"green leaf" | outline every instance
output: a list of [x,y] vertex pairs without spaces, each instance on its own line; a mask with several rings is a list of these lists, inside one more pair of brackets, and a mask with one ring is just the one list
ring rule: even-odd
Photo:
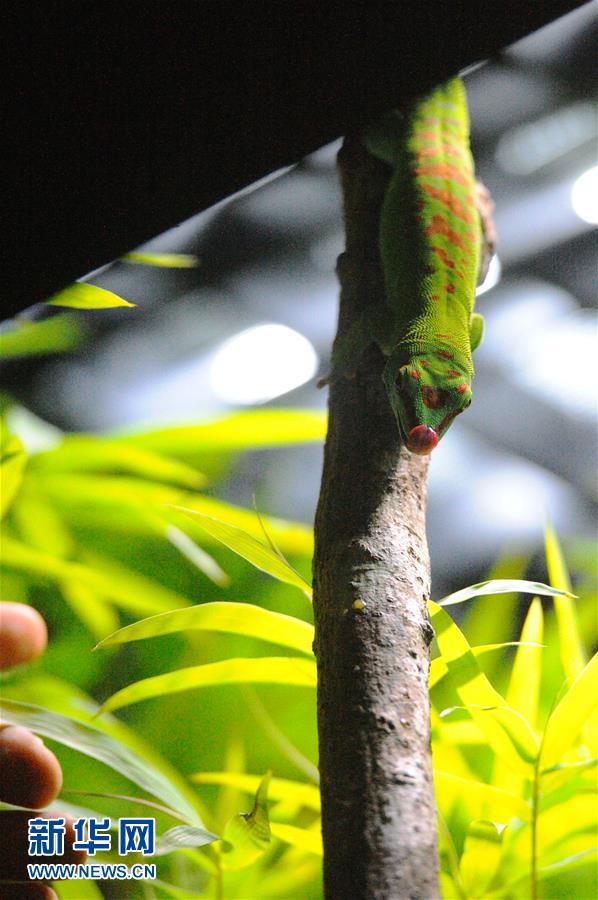
[[171,611],[129,625],[108,636],[97,645],[96,649],[116,644],[145,639],[171,633],[196,629],[244,635],[260,639],[311,655],[314,632],[313,627],[304,621],[251,604],[218,601]]
[[113,442],[90,435],[67,435],[59,445],[49,450],[35,455],[32,460],[32,470],[49,473],[64,472],[93,472],[127,474],[150,480],[172,484],[196,490],[207,482],[205,476],[189,465],[178,460],[169,459],[141,447],[131,446],[122,441],[116,448]]
[[[281,778],[273,778],[270,783],[269,794],[271,800],[294,804],[300,807],[305,807],[320,812],[320,789],[314,785]],[[215,785],[232,787],[250,794],[255,794],[260,780],[259,776],[227,771],[225,772],[199,772],[191,776],[191,780],[196,784]]]
[[521,632],[521,643],[518,649],[514,660],[506,698],[508,704],[523,714],[533,727],[536,724],[541,683],[542,662],[543,616],[541,603],[538,598],[534,598],[529,608],[527,616]]
[[[586,657],[580,637],[575,606],[569,596],[555,597],[554,604],[559,636],[559,646],[562,665],[567,678],[572,679],[584,668]],[[545,527],[545,551],[549,578],[551,585],[571,594],[571,583],[560,545],[556,534],[548,522]]]
[[[521,646],[521,641],[509,641],[495,644],[486,644],[470,647],[471,651],[478,660],[483,659],[498,650],[502,650],[508,647]],[[436,685],[444,676],[448,674],[448,667],[441,656],[434,659],[430,664],[429,685],[430,689]],[[537,643],[529,643],[526,645],[540,648],[543,646]]]
[[505,700],[492,686],[482,671],[465,637],[445,611],[430,600],[428,604],[440,652],[448,669],[450,678],[463,706],[467,708],[475,722],[485,734],[492,749],[514,769],[527,776],[531,776],[538,748],[536,739],[528,722],[508,706]]
[[187,599],[162,586],[154,579],[149,579],[110,561],[94,557],[94,566],[68,561],[37,550],[4,535],[2,541],[2,562],[4,566],[24,572],[31,576],[56,582],[61,586],[65,582],[76,582],[88,588],[102,597],[108,598],[124,610],[139,614],[151,614],[184,606]]
[[9,436],[8,439],[2,441],[0,460],[0,518],[4,517],[12,504],[20,488],[27,459],[27,455],[19,438],[15,436]]
[[112,436],[115,441],[125,438],[128,443],[134,443],[168,456],[192,456],[204,452],[239,451],[289,445],[324,440],[327,418],[323,411],[315,410],[260,409],[242,412],[203,423],[169,427],[150,431],[126,431]]
[[175,508],[191,518],[205,531],[260,570],[279,580],[299,588],[307,595],[311,597],[311,587],[289,564],[284,561],[269,547],[238,527],[187,508],[178,506]]
[[24,320],[13,320],[4,324],[0,330],[0,359],[4,359],[34,355],[41,355],[71,350],[77,348],[85,335],[85,331],[82,325],[75,321],[73,315],[57,315],[50,318],[32,322]]
[[477,780],[464,778],[435,768],[434,773],[434,780],[441,809],[448,810],[456,800],[463,800],[470,814],[476,818],[490,818],[497,823],[508,823],[514,816],[526,822],[531,820],[531,812],[528,804],[519,796]]
[[453,593],[438,601],[438,605],[443,607],[458,604],[475,597],[490,594],[499,594],[516,592],[542,595],[547,596],[558,596],[569,597],[574,596],[568,590],[563,590],[540,583],[515,579],[495,579],[476,584]]
[[264,657],[262,658],[235,658],[193,667],[182,669],[136,682],[117,692],[105,701],[98,714],[152,698],[201,687],[220,685],[251,683],[265,683],[306,687],[316,687],[316,672],[315,663],[311,660],[292,657]]
[[66,288],[53,295],[46,301],[46,305],[83,309],[99,309],[119,307],[133,307],[137,305],[130,302],[110,291],[92,284],[81,282],[76,282]]
[[542,750],[542,764],[545,769],[561,760],[564,753],[580,736],[582,727],[598,704],[598,654],[595,654],[585,667],[577,676],[567,692],[551,714],[546,725]]
[[298,849],[323,857],[323,849],[321,833],[318,831],[301,828],[286,824],[273,822],[271,825],[271,831],[274,836],[286,843]]
[[106,603],[87,585],[77,581],[63,581],[60,586],[61,592],[66,602],[96,640],[118,626],[118,615],[112,606]]
[[267,771],[261,780],[255,796],[254,806],[249,813],[239,813],[232,817],[226,825],[223,833],[222,858],[223,867],[228,870],[234,870],[246,867],[252,863],[268,849],[271,840],[271,836],[267,802],[269,781],[271,777],[271,771]]
[[499,830],[494,822],[482,820],[477,820],[470,823],[468,829],[460,865],[462,883],[468,897],[483,897],[486,889],[490,883],[495,873],[501,856],[504,830]]
[[[107,734],[87,724],[74,719],[36,706],[3,699],[0,707],[3,721],[16,725],[22,725],[34,733],[58,742],[105,764],[160,800],[191,825],[204,828],[196,811],[164,775],[144,760],[138,757],[126,746]],[[208,840],[215,840],[216,836],[204,831]]]
[[121,261],[133,264],[153,266],[164,268],[196,268],[199,264],[199,260],[197,256],[189,254],[175,253],[155,253],[134,251],[128,253],[121,257]]

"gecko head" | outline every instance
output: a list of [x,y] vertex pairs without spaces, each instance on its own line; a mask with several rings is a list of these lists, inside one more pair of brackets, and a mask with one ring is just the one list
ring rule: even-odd
[[470,405],[472,395],[470,380],[458,363],[446,359],[446,354],[433,352],[412,357],[408,364],[404,364],[404,354],[392,353],[387,362],[383,376],[388,396],[400,430],[402,440],[410,451],[419,455],[427,455],[435,448],[456,416]]

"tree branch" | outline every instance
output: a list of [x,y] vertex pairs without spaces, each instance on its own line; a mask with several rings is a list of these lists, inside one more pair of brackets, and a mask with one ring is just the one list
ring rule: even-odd
[[[323,822],[325,895],[328,900],[410,898],[428,900],[438,897],[436,819],[431,764],[428,686],[430,628],[425,603],[430,587],[430,569],[425,533],[425,517],[428,458],[411,455],[401,444],[397,427],[380,376],[385,359],[373,344],[356,364],[356,377],[335,379],[330,387],[329,424],[320,497],[316,519],[316,549],[314,565],[319,740]],[[347,138],[339,156],[343,184],[347,247],[338,264],[341,292],[339,334],[346,332],[359,309],[384,302],[378,247],[380,207],[390,172],[368,155],[356,139]]]

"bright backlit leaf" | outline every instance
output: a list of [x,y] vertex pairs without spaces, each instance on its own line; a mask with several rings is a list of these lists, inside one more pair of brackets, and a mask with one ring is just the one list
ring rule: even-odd
[[98,644],[98,648],[126,642],[140,640],[171,633],[197,629],[244,635],[257,638],[311,655],[314,632],[313,626],[299,619],[250,604],[216,601],[172,611],[131,624],[111,634]]
[[542,768],[547,768],[561,760],[564,753],[575,741],[579,740],[582,727],[598,704],[598,653],[591,660],[577,676],[565,695],[560,701],[550,716],[546,726],[542,754]]
[[289,564],[274,552],[271,548],[238,527],[184,507],[175,507],[182,513],[190,517],[202,529],[260,570],[279,580],[297,587],[311,597],[311,586]]
[[195,255],[179,253],[157,253],[133,251],[121,256],[122,261],[134,264],[153,266],[163,268],[194,268],[198,266],[199,260]]
[[461,879],[468,896],[475,897],[483,897],[486,889],[493,877],[501,856],[504,829],[499,830],[494,822],[482,820],[475,820],[469,825],[460,864]]
[[322,837],[319,830],[310,830],[283,823],[272,822],[271,825],[271,833],[280,840],[298,849],[314,854],[319,857],[323,857],[323,850]]
[[[586,661],[586,656],[581,642],[575,606],[569,596],[559,597],[555,596],[554,604],[559,636],[560,657],[566,677],[572,680],[583,668]],[[545,530],[545,551],[550,584],[570,593],[571,589],[571,584],[561,547],[555,532],[550,525],[546,523]]]
[[519,796],[477,780],[468,779],[446,772],[435,769],[434,777],[440,808],[443,813],[448,812],[452,804],[456,801],[462,799],[471,815],[474,819],[487,818],[500,823],[508,823],[514,816],[526,822],[530,820],[531,814],[529,805]]
[[496,579],[479,583],[460,590],[447,596],[438,602],[438,605],[443,607],[458,604],[475,597],[492,594],[511,594],[512,592],[534,594],[545,596],[559,596],[568,597],[572,596],[570,591],[553,587],[540,583],[515,579]]
[[235,658],[193,667],[182,669],[136,682],[112,695],[101,707],[99,714],[148,699],[202,687],[236,684],[268,684],[289,685],[312,688],[316,686],[316,670],[314,661],[295,657],[265,657],[261,658]]
[[136,304],[130,302],[110,291],[92,284],[80,282],[76,282],[66,288],[53,295],[46,301],[46,305],[83,309],[101,309],[119,307],[134,307]]
[[72,315],[64,314],[36,321],[14,320],[4,324],[0,330],[0,359],[14,358],[23,356],[51,354],[75,349],[80,345],[85,335],[85,329]]
[[[269,796],[272,801],[280,801],[306,807],[316,811],[320,811],[320,792],[318,786],[280,778],[272,778],[270,782]],[[226,786],[233,787],[250,794],[255,794],[260,780],[259,776],[241,773],[225,771],[227,772],[199,772],[191,776],[191,780],[197,784]]]

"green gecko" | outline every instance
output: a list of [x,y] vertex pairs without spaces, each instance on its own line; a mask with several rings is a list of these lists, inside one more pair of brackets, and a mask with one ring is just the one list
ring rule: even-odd
[[413,105],[407,114],[391,113],[364,135],[366,150],[394,168],[381,210],[379,242],[386,301],[384,308],[369,311],[368,320],[359,319],[333,350],[333,373],[347,371],[367,344],[376,342],[388,359],[382,376],[404,442],[409,450],[420,455],[431,453],[456,416],[471,404],[473,373],[472,353],[483,337],[483,318],[473,310],[481,256],[492,250],[494,237],[489,212],[491,201],[483,186],[477,186],[469,143],[469,122],[465,91],[461,81],[455,77]]

